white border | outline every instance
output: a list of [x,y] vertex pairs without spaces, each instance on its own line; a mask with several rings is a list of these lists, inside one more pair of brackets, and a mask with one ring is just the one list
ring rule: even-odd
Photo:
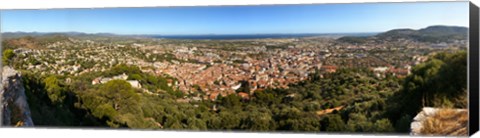
[[0,136],[8,138],[27,137],[41,137],[54,138],[58,137],[65,138],[89,138],[93,137],[110,138],[166,138],[175,137],[198,138],[271,138],[289,138],[293,137],[300,138],[324,138],[324,137],[328,138],[333,137],[337,138],[352,137],[360,138],[381,137],[396,138],[403,137],[407,137],[409,136],[381,135],[376,136],[372,134],[368,135],[328,134],[313,134],[291,133],[245,133],[235,132],[237,133],[229,132],[197,132],[175,131],[149,131],[127,130],[105,130],[103,129],[99,130],[95,130],[91,128],[83,129],[56,129],[48,128],[50,129],[42,128],[2,128],[0,131]]
[[[0,9],[39,9],[62,8],[90,8],[113,7],[152,7],[175,6],[186,6],[229,5],[249,5],[272,4],[301,4],[324,3],[347,3],[384,2],[425,2],[429,0],[2,0],[1,0],[0,5]],[[460,1],[458,0],[430,0],[431,1]],[[459,0],[462,1],[467,1],[465,0]]]
[[[75,137],[84,138],[96,137],[111,138],[126,138],[173,137],[202,138],[212,138],[216,137],[227,138],[237,138],[272,137],[276,138],[293,137],[309,138],[312,137],[333,137],[337,138],[350,137],[409,137],[411,136],[388,136],[384,135],[376,136],[372,134],[358,135],[360,134],[350,135],[346,134],[339,135],[323,133],[318,134],[266,133],[241,133],[219,132],[200,132],[170,131],[148,131],[126,130],[112,130],[89,128],[80,129],[70,128],[63,129],[53,128],[0,128],[0,137],[14,138],[21,137],[44,137],[53,138],[57,137],[66,138],[77,138]],[[35,9],[80,8],[124,7],[155,7],[178,6],[186,6],[241,5],[279,4],[300,4],[323,3],[346,3],[385,2],[425,2],[429,0],[227,0],[229,1],[223,0],[0,0],[0,9]],[[480,6],[480,0],[471,0],[478,6]],[[452,1],[450,0],[432,0],[435,1]],[[472,137],[480,136],[480,134],[477,134]]]

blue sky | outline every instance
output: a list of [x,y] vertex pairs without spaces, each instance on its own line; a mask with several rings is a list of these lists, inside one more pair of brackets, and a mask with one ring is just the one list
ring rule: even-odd
[[72,31],[90,33],[142,34],[178,35],[207,34],[259,34],[282,33],[345,33],[368,32],[380,32],[400,28],[410,28],[415,29],[424,28],[431,25],[441,25],[468,26],[468,2],[434,2],[424,3],[385,3],[351,4],[326,4],[304,5],[274,5],[252,6],[221,6],[199,7],[166,7],[144,8],[116,8],[94,9],[68,9],[34,10],[0,10],[1,32],[14,32],[18,31],[29,32],[65,32]]

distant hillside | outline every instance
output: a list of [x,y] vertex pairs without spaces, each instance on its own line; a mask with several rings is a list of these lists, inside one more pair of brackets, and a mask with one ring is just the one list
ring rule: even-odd
[[56,35],[51,34],[53,35],[41,35],[33,37],[34,36],[26,36],[17,38],[13,38],[7,39],[2,41],[2,44],[3,48],[11,48],[11,49],[23,47],[22,48],[36,49],[40,49],[44,48],[45,45],[57,42],[65,41],[69,41],[67,36],[63,35],[55,34]]
[[377,37],[381,39],[391,40],[389,39],[398,39],[402,38],[406,39],[410,39],[422,42],[430,42],[435,43],[442,42],[446,42],[454,40],[467,40],[468,28],[464,27],[448,26],[431,26],[426,28],[418,30],[406,29],[399,29],[388,31],[384,33],[379,34],[375,37]]
[[33,37],[44,36],[50,36],[63,35],[73,37],[87,37],[110,36],[120,36],[122,35],[118,35],[109,33],[95,33],[89,34],[91,33],[75,32],[47,32],[49,33],[41,32],[4,32],[6,33],[2,33],[2,38],[5,39],[19,38],[29,36]]
[[371,37],[367,37],[351,36],[346,36],[342,37],[338,39],[337,40],[337,41],[342,42],[354,44],[361,44],[367,42],[370,38],[371,40]]
[[142,35],[123,35],[108,33],[93,33],[73,32],[4,32],[6,33],[2,33],[2,40],[6,41],[19,40],[26,39],[24,38],[33,39],[31,38],[42,40],[51,38],[55,39],[60,37],[59,36],[66,38],[84,39],[93,40],[97,40],[102,41],[100,40],[112,41],[130,39],[140,39],[149,38],[148,36]]
[[387,41],[402,39],[408,39],[421,42],[429,42],[433,43],[448,42],[456,40],[466,40],[468,36],[468,28],[464,27],[450,26],[429,26],[429,27],[417,30],[409,29],[396,29],[381,33],[372,37],[351,37],[353,36],[339,38],[338,40],[341,42],[354,43],[361,43],[365,42],[370,39],[380,40]]
[[2,38],[3,40],[7,39],[18,38],[28,36],[38,36],[45,35],[46,33],[30,32],[6,32],[1,34],[2,36]]
[[[466,40],[468,36],[468,28],[464,27],[452,26],[442,26],[438,25],[436,26],[429,26],[429,27],[417,30],[409,29],[396,29],[374,35],[376,33],[365,33],[343,34],[295,34],[302,37],[311,36],[332,36],[339,37],[337,42],[343,42],[355,44],[359,44],[371,41],[377,42],[382,41],[389,41],[401,39],[409,39],[414,41],[425,42],[437,43],[444,42],[450,42],[456,40]],[[87,39],[113,39],[136,38],[162,38],[199,39],[203,39],[207,38],[212,39],[213,37],[217,38],[228,37],[228,38],[242,37],[249,36],[247,37],[260,38],[264,37],[267,38],[271,38],[273,35],[268,35],[260,37],[257,35],[243,35],[245,36],[237,35],[199,35],[171,36],[149,35],[120,35],[108,33],[96,33],[92,34],[79,32],[59,32],[55,33],[23,32],[7,32],[2,34],[3,40],[16,39],[21,39],[27,37],[45,37],[60,36],[80,38]],[[281,37],[278,38],[287,37],[291,37],[296,35],[294,34],[275,34]]]

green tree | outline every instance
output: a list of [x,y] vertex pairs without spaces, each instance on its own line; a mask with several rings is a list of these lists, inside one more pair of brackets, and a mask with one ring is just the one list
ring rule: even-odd
[[226,107],[229,108],[231,108],[236,107],[241,105],[241,98],[238,96],[234,94],[231,94],[225,97],[223,97],[220,99],[218,100],[221,100],[221,104]]
[[143,118],[143,113],[138,103],[140,97],[134,91],[134,90],[129,83],[123,80],[113,80],[101,85],[99,88],[87,90],[81,97],[84,107],[90,110],[93,116],[100,118],[106,118],[108,123],[112,127],[119,127],[125,124],[130,127],[135,127],[135,120],[139,118]]
[[257,110],[258,111],[251,111],[251,112],[242,122],[242,128],[247,130],[258,131],[266,131],[275,129],[275,123],[271,115],[267,113],[263,113]]
[[207,128],[206,122],[203,121],[203,120],[193,117],[189,117],[187,120],[187,124],[188,124],[187,128],[191,130],[206,130]]
[[52,102],[53,103],[62,103],[65,98],[65,94],[63,91],[61,86],[60,85],[58,78],[54,76],[50,76],[44,79],[44,81],[46,90],[48,94],[48,96]]
[[240,125],[241,118],[238,115],[231,112],[225,111],[223,111],[219,113],[219,117],[221,118],[222,129],[230,130],[234,129],[238,129]]
[[143,80],[143,77],[141,75],[137,74],[133,74],[129,75],[128,79],[131,80]]
[[278,103],[278,99],[275,98],[274,93],[273,95],[271,91],[258,91],[253,94],[253,95],[255,99],[255,102],[259,103],[257,104],[266,105],[270,105],[276,103]]
[[381,119],[376,121],[373,126],[375,132],[393,132],[394,130],[393,126],[392,125],[389,120],[385,118],[386,119]]
[[397,121],[395,126],[395,130],[398,132],[408,132],[410,131],[410,127],[412,120],[412,119],[409,115],[405,115],[398,120]]
[[388,109],[390,118],[394,120],[400,119],[403,114],[407,114],[414,117],[424,106],[435,107],[466,108],[467,104],[467,93],[466,89],[467,81],[467,55],[465,51],[461,51],[454,53],[439,53],[432,57],[426,62],[413,67],[412,74],[406,77],[403,84],[403,89],[393,97],[389,99],[389,103],[392,103]]
[[372,131],[373,123],[369,121],[365,115],[361,113],[352,113],[349,115],[349,119],[347,123],[347,130],[351,132],[370,132]]
[[337,132],[344,131],[346,127],[345,124],[340,115],[336,114],[332,114],[334,115],[329,115],[326,119],[327,122],[325,123],[327,127],[326,126],[326,131],[335,132]]
[[222,121],[220,117],[218,116],[211,116],[207,121],[207,125],[209,129],[212,129],[217,130],[222,129],[223,125],[222,127]]
[[15,55],[15,54],[12,49],[5,49],[7,50],[3,51],[3,55],[2,59],[3,65],[9,65],[12,59]]

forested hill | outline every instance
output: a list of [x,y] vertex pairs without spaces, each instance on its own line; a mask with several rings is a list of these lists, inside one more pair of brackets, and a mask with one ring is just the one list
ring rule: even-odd
[[421,42],[439,43],[442,42],[449,42],[457,40],[468,40],[468,28],[464,27],[452,26],[443,26],[437,25],[439,26],[429,26],[429,27],[417,30],[411,29],[396,29],[381,33],[371,37],[352,37],[350,36],[337,39],[341,42],[358,43],[362,43],[368,41],[366,40],[388,41],[402,39],[406,39]]
[[61,35],[65,36],[74,37],[98,37],[115,36],[119,36],[114,34],[108,33],[98,33],[92,34],[80,32],[50,32],[46,33],[40,32],[4,32],[6,33],[2,33],[2,37],[6,39],[20,38],[29,36],[34,37],[48,37]]
[[399,29],[388,31],[387,32],[376,35],[377,38],[389,40],[390,39],[398,39],[402,38],[406,39],[410,39],[422,42],[430,42],[434,43],[439,42],[446,42],[454,40],[467,40],[468,28],[464,27],[448,26],[431,26],[426,28],[417,30],[407,29]]
[[[412,119],[424,106],[435,107],[466,108],[466,51],[454,53],[440,53],[430,57],[428,61],[413,67],[412,74],[403,79],[390,76],[383,78],[376,77],[373,72],[367,69],[340,69],[334,73],[320,73],[312,74],[308,80],[291,86],[287,89],[268,89],[256,91],[248,100],[234,94],[223,97],[219,96],[216,101],[205,100],[189,103],[179,102],[179,92],[173,91],[166,83],[168,78],[142,73],[136,66],[119,66],[105,72],[94,74],[86,74],[72,78],[72,83],[66,84],[63,77],[51,76],[40,76],[30,73],[24,72],[25,90],[32,113],[32,119],[37,126],[94,126],[160,129],[217,130],[272,131],[291,131],[314,132],[324,131],[337,132],[375,132],[408,133]],[[94,86],[90,85],[90,81],[97,76],[110,76],[125,73],[130,77],[139,79],[146,89],[157,89],[164,91],[152,95],[130,86],[127,82],[120,80]]]
[[2,41],[2,48],[5,49],[27,48],[30,49],[41,49],[46,48],[46,45],[51,44],[58,42],[61,42],[70,41],[67,36],[58,34],[54,35],[50,35],[38,36],[32,37],[34,36],[28,36],[16,38],[7,39]]

